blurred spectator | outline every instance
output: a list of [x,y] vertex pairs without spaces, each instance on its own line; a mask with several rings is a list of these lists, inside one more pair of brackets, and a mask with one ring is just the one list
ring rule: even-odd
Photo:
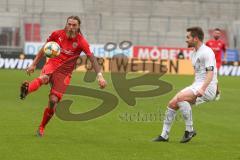
[[180,59],[184,59],[184,56],[182,48],[178,54],[177,58]]

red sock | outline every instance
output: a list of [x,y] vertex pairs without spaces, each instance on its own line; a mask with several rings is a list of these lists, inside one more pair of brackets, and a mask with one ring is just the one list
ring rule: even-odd
[[43,83],[42,80],[43,79],[37,78],[35,79],[29,83],[28,92],[29,93],[30,93],[37,90]]
[[46,107],[44,111],[44,112],[41,124],[39,125],[44,128],[45,128],[46,124],[47,124],[54,114],[54,109],[52,109],[48,107]]

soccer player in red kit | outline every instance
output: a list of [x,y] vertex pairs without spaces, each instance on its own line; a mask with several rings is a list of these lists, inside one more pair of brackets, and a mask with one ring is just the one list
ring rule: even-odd
[[[20,98],[23,99],[29,94],[37,90],[41,85],[50,83],[51,87],[48,104],[44,111],[42,120],[37,132],[37,135],[42,136],[44,135],[44,130],[47,124],[54,114],[57,103],[60,101],[66,89],[70,82],[72,72],[74,69],[78,58],[82,51],[85,53],[90,60],[96,73],[97,73],[97,77],[100,88],[104,88],[106,86],[106,82],[100,70],[100,68],[92,52],[90,51],[88,42],[85,39],[81,33],[80,28],[81,21],[78,16],[71,16],[67,18],[66,25],[64,29],[55,31],[51,34],[47,40],[47,42],[52,41],[57,42],[61,48],[61,52],[59,56],[49,59],[42,69],[41,73],[39,77],[30,82],[26,81],[22,83],[20,90]],[[34,60],[32,64],[28,67],[26,71],[29,75],[34,72],[36,66],[44,55],[43,47],[41,48]]]
[[[217,70],[219,71],[220,68],[222,64],[222,54],[223,52],[224,56],[223,62],[226,63],[227,54],[226,53],[226,46],[224,42],[220,39],[221,35],[221,30],[219,28],[215,28],[213,32],[213,39],[211,39],[206,42],[206,45],[212,49],[215,55],[216,63]],[[220,93],[219,86],[217,86],[216,100],[219,100],[220,98]]]

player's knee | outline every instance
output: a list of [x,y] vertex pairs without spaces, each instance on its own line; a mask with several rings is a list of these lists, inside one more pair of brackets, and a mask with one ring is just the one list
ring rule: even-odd
[[43,84],[48,84],[49,80],[49,76],[47,75],[43,75],[39,77],[42,81]]
[[184,101],[184,96],[180,95],[182,94],[177,94],[170,102],[169,100],[168,107],[169,107],[176,110],[180,107],[178,107],[178,102]]
[[170,101],[169,100],[168,107],[173,109],[177,109],[177,103],[176,99],[174,99]]
[[53,95],[50,95],[49,102],[49,107],[51,108],[55,108],[55,107],[59,100],[57,96]]
[[174,106],[174,101],[170,100],[172,101],[169,101],[168,106],[171,107],[169,106]]
[[185,100],[184,96],[180,95],[178,95],[177,98],[176,102],[177,101],[176,103],[181,102]]

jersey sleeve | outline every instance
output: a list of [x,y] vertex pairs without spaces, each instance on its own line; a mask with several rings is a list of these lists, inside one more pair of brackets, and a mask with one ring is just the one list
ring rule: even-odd
[[206,46],[210,47],[209,43],[211,42],[209,41],[207,41],[206,44]]
[[91,57],[93,54],[90,49],[90,46],[88,42],[84,39],[82,39],[82,46],[81,47],[83,52],[89,57]]
[[203,55],[203,59],[205,63],[205,68],[214,67],[215,65],[215,60],[216,62],[215,57],[215,56],[213,52],[214,51],[209,50],[207,54],[207,52]]
[[56,41],[58,33],[57,35],[57,31],[55,31],[51,33],[49,37],[48,37],[46,42],[55,41]]

